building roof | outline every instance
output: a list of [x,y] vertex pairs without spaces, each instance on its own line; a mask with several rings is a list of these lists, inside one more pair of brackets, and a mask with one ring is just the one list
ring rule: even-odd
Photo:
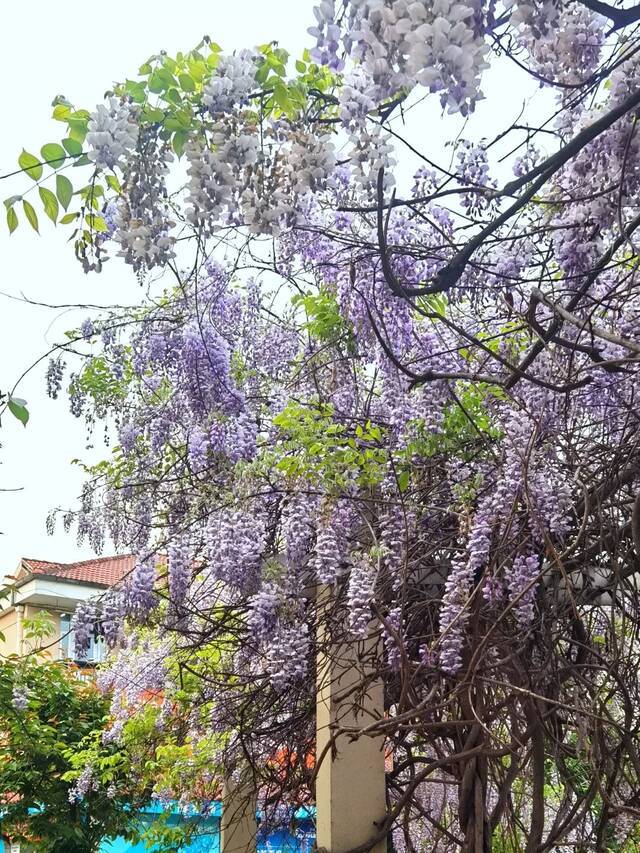
[[94,584],[106,587],[111,587],[118,583],[135,567],[135,555],[128,554],[96,558],[72,563],[65,563],[26,558],[22,558],[14,579],[19,582],[35,575],[39,575],[77,582]]

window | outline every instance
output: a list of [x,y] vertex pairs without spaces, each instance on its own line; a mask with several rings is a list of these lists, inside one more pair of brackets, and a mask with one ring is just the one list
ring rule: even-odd
[[60,633],[61,637],[60,641],[61,657],[64,659],[71,659],[80,663],[84,662],[89,663],[99,663],[106,659],[106,645],[103,637],[92,637],[87,651],[77,656],[75,650],[74,633],[71,627],[72,614],[60,614]]

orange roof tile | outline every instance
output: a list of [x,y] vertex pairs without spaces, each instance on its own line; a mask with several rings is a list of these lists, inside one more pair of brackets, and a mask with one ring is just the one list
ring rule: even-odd
[[16,579],[20,580],[23,572],[30,575],[41,575],[101,585],[108,587],[115,585],[125,577],[134,568],[136,556],[130,554],[97,558],[71,563],[64,563],[26,558],[21,559],[21,568]]

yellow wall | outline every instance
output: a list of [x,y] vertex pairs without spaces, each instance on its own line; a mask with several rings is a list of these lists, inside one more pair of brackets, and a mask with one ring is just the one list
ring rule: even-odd
[[[0,631],[4,636],[4,642],[0,639],[0,655],[5,656],[32,651],[35,641],[23,641],[22,650],[19,649],[20,615],[16,608],[12,607],[8,612],[0,614]],[[59,642],[61,633],[60,622],[60,616],[65,612],[31,605],[25,605],[22,619],[32,619],[44,611],[53,622],[54,626],[54,633],[42,642],[43,648],[42,655],[56,659],[61,658],[61,647]]]
[[0,631],[4,636],[4,642],[0,637],[0,655],[7,656],[18,652],[18,615],[15,609],[11,608],[7,612],[0,614]]

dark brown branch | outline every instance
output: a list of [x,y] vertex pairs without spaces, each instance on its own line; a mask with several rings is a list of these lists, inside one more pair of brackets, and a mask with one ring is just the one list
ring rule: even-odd
[[631,24],[640,21],[640,4],[629,8],[618,8],[600,0],[579,0],[583,5],[592,11],[599,13],[613,22],[612,32],[630,25]]

